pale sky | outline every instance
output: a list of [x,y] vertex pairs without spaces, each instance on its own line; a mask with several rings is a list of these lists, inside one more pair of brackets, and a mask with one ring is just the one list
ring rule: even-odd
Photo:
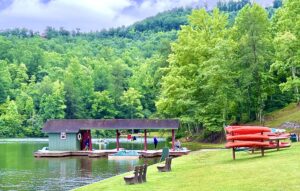
[[[214,6],[218,0],[0,0],[0,30],[11,28],[23,28],[23,27],[37,31],[43,31],[48,25],[56,28],[63,27],[69,30],[79,28],[84,32],[100,30],[104,28],[118,27],[123,25],[127,26],[147,17],[155,15],[158,13],[178,7],[200,7],[204,5],[204,1],[207,1],[207,3],[210,8]],[[258,0],[264,5],[273,1],[271,0]]]

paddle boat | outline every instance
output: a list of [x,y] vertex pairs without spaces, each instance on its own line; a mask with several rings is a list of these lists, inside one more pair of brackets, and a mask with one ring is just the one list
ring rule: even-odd
[[116,152],[118,153],[108,155],[108,159],[111,160],[136,160],[140,158],[141,156],[137,151],[131,150],[122,150],[120,151]]

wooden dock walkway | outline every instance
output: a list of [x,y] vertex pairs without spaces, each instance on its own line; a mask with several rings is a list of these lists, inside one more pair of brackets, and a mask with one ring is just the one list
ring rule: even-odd
[[[103,150],[83,151],[38,151],[34,153],[34,156],[37,157],[58,157],[77,156],[86,156],[91,158],[102,157],[106,157],[110,154],[118,153],[116,149],[112,149],[110,150]],[[148,151],[141,150],[137,150],[138,153],[141,154],[142,157],[147,158],[156,157],[160,157],[162,154],[162,150],[146,150]],[[178,156],[187,155],[190,151],[191,150],[187,150],[175,151],[170,150],[169,153],[170,156]]]

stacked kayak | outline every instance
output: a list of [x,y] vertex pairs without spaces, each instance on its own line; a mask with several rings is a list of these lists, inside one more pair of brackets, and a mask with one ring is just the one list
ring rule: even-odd
[[225,128],[227,133],[226,137],[227,141],[226,148],[245,147],[261,147],[268,146],[269,144],[268,139],[269,141],[269,136],[263,133],[266,133],[271,131],[270,129],[266,127],[254,126],[229,126]]
[[274,131],[274,129],[273,128],[271,132],[271,129],[267,127],[255,126],[229,126],[225,128],[226,132],[226,136],[227,142],[225,146],[227,148],[232,148],[233,152],[233,159],[235,159],[235,151],[240,148],[243,148],[252,149],[253,152],[255,148],[260,148],[261,150],[262,156],[264,156],[264,149],[275,149],[279,150],[281,148],[286,148],[291,146],[292,145],[288,142],[280,142],[281,140],[285,140],[290,138],[290,134],[285,133],[284,130],[280,131]]
[[268,147],[270,146],[269,141],[270,137],[265,133],[267,133],[271,132],[270,128],[257,126],[229,126],[225,128],[226,132],[226,136],[227,142],[225,146],[227,148],[232,148],[233,150],[233,159],[235,159],[235,151],[236,149],[242,147],[253,148],[261,148],[262,154],[263,157],[264,153],[264,148]]

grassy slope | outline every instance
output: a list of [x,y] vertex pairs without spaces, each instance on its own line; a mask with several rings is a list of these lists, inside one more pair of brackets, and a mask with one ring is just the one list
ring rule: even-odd
[[166,173],[158,173],[155,165],[149,167],[147,176],[148,182],[143,184],[133,185],[125,185],[123,178],[124,174],[99,182],[79,188],[78,190],[96,190],[115,191],[154,190],[185,190],[189,191],[200,190],[204,191],[209,190],[231,191],[240,190],[246,191],[251,190],[269,191],[280,190],[300,190],[300,167],[299,163],[300,149],[300,143],[293,145],[291,148],[279,151],[280,152],[270,150],[266,152],[265,158],[257,154],[249,154],[246,152],[238,152],[236,161],[231,160],[231,150],[209,151],[197,151],[189,155],[174,159],[172,163],[172,172]]
[[[298,105],[297,107],[295,103],[293,103],[282,109],[266,114],[265,120],[265,124],[263,125],[270,127],[279,127],[282,123],[287,122],[295,122],[300,123],[300,108]],[[247,124],[251,125],[260,125],[258,121],[249,123]]]
[[296,104],[291,104],[286,107],[282,109],[278,110],[268,114],[266,117],[267,120],[266,121],[265,125],[268,126],[273,127],[277,127],[281,125],[283,123],[288,121],[292,121],[300,123],[300,107],[296,106]]

